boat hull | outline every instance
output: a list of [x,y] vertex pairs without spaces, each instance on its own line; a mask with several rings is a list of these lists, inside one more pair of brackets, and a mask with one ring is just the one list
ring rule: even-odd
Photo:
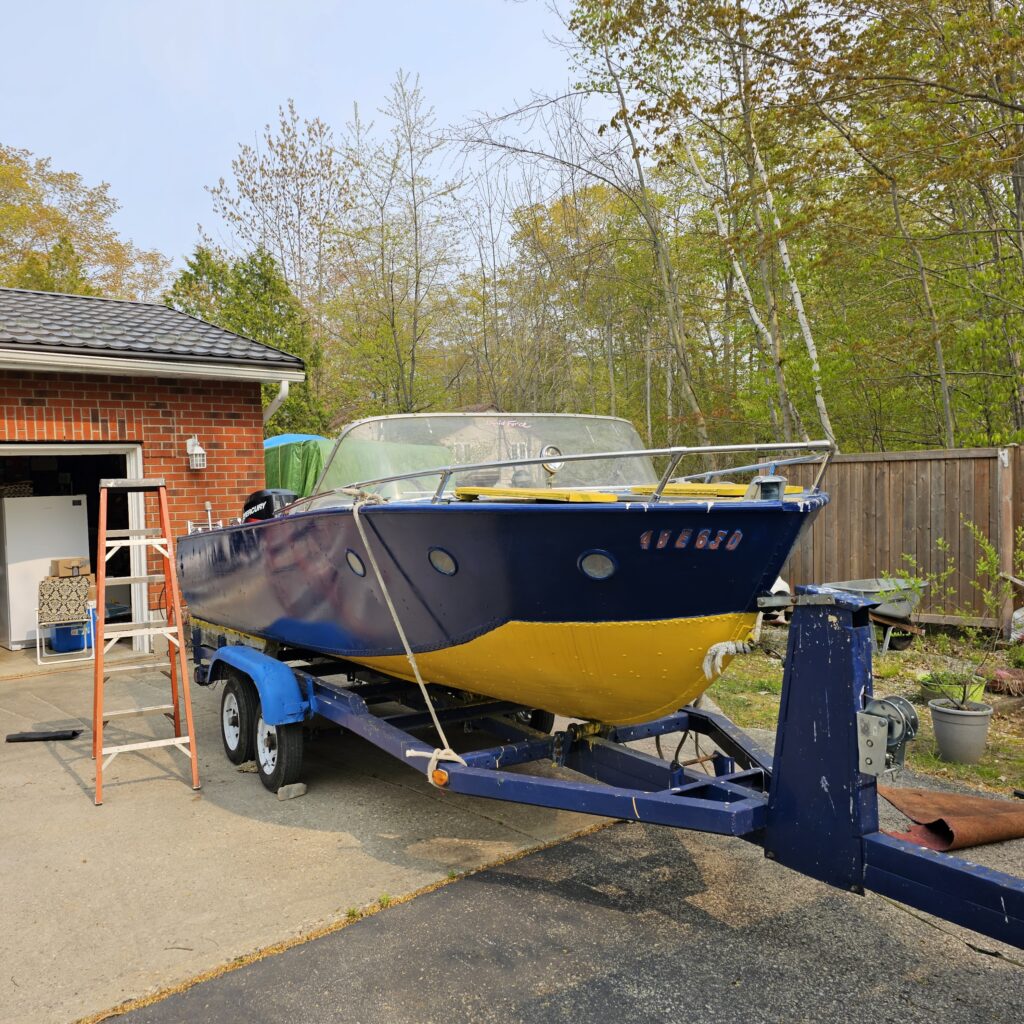
[[[756,596],[769,590],[798,537],[828,499],[819,495],[801,501],[680,504],[567,505],[466,503],[446,505],[398,504],[362,507],[362,523],[424,677],[432,682],[577,717],[621,724],[645,720],[690,702],[708,686],[700,665],[712,644],[746,638],[756,618]],[[177,546],[183,594],[196,618],[284,644],[335,655],[399,677],[412,678],[410,668],[349,507],[296,514],[182,538]],[[615,570],[607,579],[589,578],[580,566],[583,558],[594,551],[608,556]],[[454,573],[441,572],[430,560],[438,549],[452,560],[436,560]]]

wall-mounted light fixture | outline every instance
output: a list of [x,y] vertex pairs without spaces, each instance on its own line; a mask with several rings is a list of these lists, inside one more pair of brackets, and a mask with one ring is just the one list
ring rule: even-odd
[[195,434],[186,441],[186,449],[188,456],[190,469],[197,470],[202,470],[206,468],[207,464],[207,456],[205,451],[200,444]]

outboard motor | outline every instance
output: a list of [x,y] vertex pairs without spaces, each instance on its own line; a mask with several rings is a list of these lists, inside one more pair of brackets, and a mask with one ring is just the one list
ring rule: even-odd
[[246,501],[242,515],[242,522],[246,523],[270,519],[276,516],[281,509],[297,500],[298,495],[290,490],[279,488],[271,488],[257,491],[251,494]]

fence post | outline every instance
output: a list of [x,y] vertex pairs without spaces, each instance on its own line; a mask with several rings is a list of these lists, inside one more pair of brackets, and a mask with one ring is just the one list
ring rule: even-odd
[[[1014,472],[1016,460],[1016,451],[1007,447],[998,449],[997,462],[998,543],[999,564],[1000,572],[1007,575],[1014,575],[1014,547],[1015,533],[1014,510]],[[999,621],[999,628],[1004,637],[1010,637],[1014,601],[1011,584],[1000,610]]]

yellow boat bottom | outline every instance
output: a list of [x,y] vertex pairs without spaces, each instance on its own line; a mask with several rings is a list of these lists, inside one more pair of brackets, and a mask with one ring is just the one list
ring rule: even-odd
[[[633,724],[668,714],[695,700],[709,685],[701,667],[709,647],[720,642],[747,639],[756,621],[753,613],[726,614],[651,621],[545,623],[514,620],[466,643],[416,656],[424,680],[573,717],[613,724]],[[370,668],[405,679],[414,679],[407,657],[402,655],[352,659]]]

